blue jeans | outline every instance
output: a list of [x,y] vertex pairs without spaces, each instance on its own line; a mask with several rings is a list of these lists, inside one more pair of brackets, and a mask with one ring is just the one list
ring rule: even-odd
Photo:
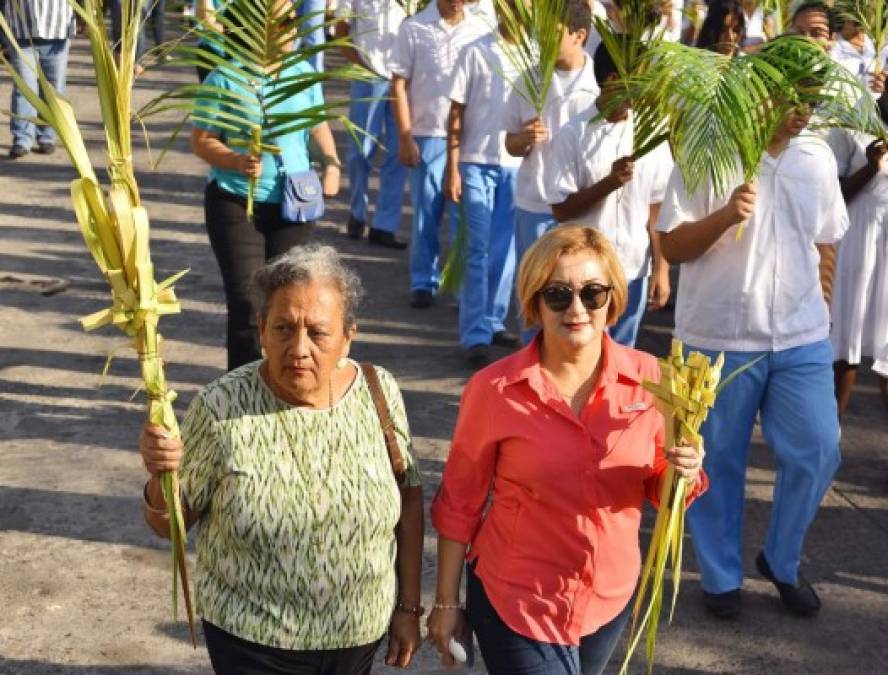
[[515,270],[514,219],[515,215],[514,194],[517,169],[491,165],[461,163],[459,167],[462,179],[462,202],[468,223],[468,239],[466,269],[459,301],[459,328],[461,345],[468,347],[480,344],[490,344],[494,333],[504,330],[504,323],[508,310]]
[[[440,245],[439,235],[445,211],[445,202],[443,194],[443,177],[446,161],[446,139],[437,137],[415,137],[420,153],[420,164],[410,170],[411,202],[414,210],[410,251],[410,285],[411,291],[419,290],[436,291],[440,281],[439,263]],[[456,220],[451,213],[451,231]]]
[[579,646],[562,645],[538,641],[515,632],[502,621],[489,601],[481,583],[470,566],[466,566],[466,607],[468,620],[476,636],[485,665],[490,675],[599,675],[605,668],[631,613],[631,603],[616,617],[592,634],[582,637]]
[[373,158],[378,149],[385,154],[380,170],[380,182],[375,213],[372,228],[395,233],[399,228],[404,191],[408,170],[398,159],[398,133],[393,114],[393,106],[390,97],[390,81],[383,79],[370,82],[352,82],[351,89],[350,121],[370,135],[360,135],[360,143],[352,143],[349,148],[348,165],[351,195],[350,202],[351,217],[363,222],[367,221],[368,201],[368,186]]
[[[519,266],[522,259],[527,250],[547,231],[557,224],[551,213],[536,213],[517,208],[515,218],[516,261]],[[523,344],[528,344],[538,332],[538,327],[524,328],[521,332],[521,339]]]
[[[12,50],[10,61],[15,70],[20,73],[26,84],[31,90],[38,90],[38,80],[33,68],[37,62],[49,82],[60,92],[64,92],[69,44],[69,40],[42,40],[36,39],[31,43],[24,40],[20,43],[24,59],[21,58],[16,50]],[[35,123],[28,118],[36,117],[36,111],[17,87],[13,87],[11,105],[12,114],[10,125],[13,145],[18,145],[29,150],[35,138]],[[40,125],[36,127],[36,139],[38,143],[55,143],[55,132],[51,127]]]
[[627,306],[624,312],[613,326],[608,329],[609,335],[619,344],[630,347],[634,347],[636,342],[641,322],[645,312],[647,304],[648,277],[646,275],[628,282],[628,291]]
[[[322,45],[326,42],[325,29],[325,22],[326,0],[302,0],[297,6],[297,11],[300,16],[310,15],[302,25],[303,31],[301,48],[309,48]],[[309,63],[317,72],[321,72],[324,68],[323,50],[315,53],[307,59]]]
[[[710,489],[689,508],[688,518],[704,591],[712,593],[724,593],[741,587],[743,579],[742,550],[742,525],[748,450],[756,414],[760,415],[762,432],[776,459],[776,476],[771,514],[764,550],[766,558],[776,578],[787,583],[795,584],[805,534],[840,463],[839,428],[832,367],[833,352],[829,339],[777,352],[764,352],[764,358],[735,379],[721,392],[702,429],[706,452],[704,468],[710,478]],[[762,354],[758,352],[725,352],[724,377]],[[716,352],[699,349],[704,353],[715,359]]]

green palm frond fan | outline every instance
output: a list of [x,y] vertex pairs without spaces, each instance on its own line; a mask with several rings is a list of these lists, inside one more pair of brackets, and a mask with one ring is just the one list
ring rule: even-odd
[[[157,114],[177,111],[186,113],[180,128],[187,119],[209,123],[223,130],[226,144],[253,154],[264,152],[280,154],[276,139],[288,134],[310,129],[324,122],[339,121],[351,136],[356,137],[364,131],[355,126],[341,110],[347,110],[350,100],[326,100],[321,104],[296,112],[283,113],[274,111],[283,102],[329,80],[370,80],[375,76],[367,69],[352,63],[320,72],[309,70],[297,73],[289,72],[295,64],[307,61],[320,52],[337,49],[351,44],[349,37],[330,39],[318,45],[293,47],[293,37],[313,28],[316,12],[299,16],[297,10],[302,0],[289,7],[289,0],[229,0],[214,17],[224,32],[198,25],[189,33],[215,49],[204,49],[181,40],[170,51],[172,65],[200,66],[209,70],[217,69],[239,88],[230,89],[195,83],[177,87],[155,98],[135,114],[140,123]],[[247,198],[247,216],[252,217],[254,192],[258,179],[250,179]],[[214,100],[232,111],[208,110],[200,105],[201,100]],[[263,96],[263,85],[274,81],[273,95]],[[178,128],[168,141],[164,153],[176,139]],[[324,31],[336,21],[324,22]]]
[[[602,17],[593,17],[593,23],[604,46],[614,62],[621,82],[629,83],[643,71],[648,64],[643,55],[663,41],[665,29],[659,26],[659,0],[623,0],[619,8],[621,25],[617,27]],[[646,155],[668,139],[664,121],[658,109],[644,106],[633,106],[633,158],[637,160]],[[625,97],[613,97],[610,102],[611,107],[619,107],[630,93],[627,86]],[[606,117],[610,108],[601,111],[592,121],[598,121]]]
[[[737,58],[666,42],[658,43],[643,54],[643,65],[627,84],[627,93],[639,115],[662,120],[676,163],[690,193],[709,183],[718,195],[724,196],[740,182],[752,182],[758,175],[761,159],[777,128],[790,110],[804,106],[816,111],[810,127],[841,127],[863,130],[880,137],[884,134],[875,104],[852,74],[834,62],[816,43],[802,37],[784,36],[766,44],[759,52]],[[643,144],[645,134],[656,137],[653,132],[641,128]]]
[[872,40],[875,52],[875,58],[868,68],[868,72],[874,74],[880,71],[883,64],[879,64],[882,54],[888,40],[888,9],[884,0],[838,0],[834,7],[834,11],[841,20],[853,22]]
[[[503,53],[517,77],[511,84],[517,93],[529,103],[538,117],[542,116],[557,63],[562,35],[565,0],[548,0],[544,2],[526,2],[522,0],[495,0],[495,7],[499,23]],[[442,272],[441,288],[443,292],[455,293],[461,285],[465,274],[467,259],[468,224],[462,203],[460,203],[457,233]],[[509,35],[508,42],[501,34]],[[497,73],[503,77],[507,77],[507,73]]]
[[761,5],[765,16],[773,16],[775,28],[777,33],[783,33],[789,30],[792,16],[792,4],[791,0],[762,0]]
[[[652,46],[643,56],[644,64],[627,82],[627,93],[636,109],[648,109],[653,117],[663,119],[675,161],[690,194],[711,183],[717,194],[724,195],[741,181],[754,181],[760,169],[761,159],[775,131],[789,111],[803,106],[814,110],[811,128],[842,127],[885,137],[875,103],[852,74],[829,58],[816,43],[800,37],[782,37],[766,45],[759,53],[734,59],[712,52],[664,42]],[[685,493],[673,475],[666,475],[654,532],[647,554],[634,607],[629,646],[621,671],[625,674],[634,651],[645,632],[648,673],[652,671],[663,596],[665,567],[671,563],[673,590],[670,619],[675,607],[680,579]],[[719,385],[719,366],[692,354],[684,361],[681,343],[674,343],[670,357],[660,365],[663,377],[659,385],[645,384],[655,395],[668,423],[667,443],[689,442],[699,448],[699,429],[721,388],[755,362],[746,364]]]

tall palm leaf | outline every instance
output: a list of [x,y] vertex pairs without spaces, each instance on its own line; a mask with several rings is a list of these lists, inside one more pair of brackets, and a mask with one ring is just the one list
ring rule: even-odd
[[512,82],[516,90],[541,117],[545,106],[558,58],[563,30],[563,17],[566,4],[565,0],[528,1],[524,0],[496,0],[495,5],[502,32],[509,36],[509,41],[504,41],[503,52],[511,62],[512,68],[517,75],[517,80]]
[[[184,271],[159,283],[155,282],[149,247],[149,219],[141,201],[133,169],[130,113],[137,38],[143,0],[122,0],[122,35],[118,62],[106,31],[101,0],[68,0],[89,37],[96,74],[96,81],[107,147],[109,188],[103,191],[91,163],[71,104],[48,81],[38,65],[34,66],[40,91],[31,90],[3,55],[0,60],[21,92],[35,109],[40,120],[55,130],[78,175],[71,185],[72,201],[84,240],[99,269],[111,286],[112,306],[81,319],[84,329],[91,330],[107,325],[115,325],[129,337],[139,357],[144,389],[148,395],[148,420],[178,437],[178,425],[172,406],[175,394],[168,386],[160,350],[161,338],[157,328],[161,316],[181,311],[172,288]],[[185,527],[176,472],[167,472],[161,478],[162,489],[169,513],[173,584],[172,590],[173,612],[175,617],[178,580],[180,576],[193,643],[196,643],[185,556]],[[22,52],[5,20],[0,15],[0,25],[13,49]],[[18,0],[10,0],[20,10]]]
[[[338,120],[352,136],[362,133],[343,112],[349,104],[349,100],[334,100],[296,112],[276,113],[275,108],[288,99],[306,92],[328,80],[369,80],[375,76],[362,66],[349,64],[319,72],[309,69],[294,72],[293,67],[321,52],[340,48],[351,44],[348,37],[329,40],[319,45],[308,46],[300,42],[293,46],[294,37],[314,27],[315,13],[297,14],[298,2],[291,10],[289,0],[230,0],[215,17],[224,32],[198,25],[192,32],[202,42],[217,49],[204,49],[181,41],[170,51],[173,64],[188,65],[217,70],[238,87],[220,88],[207,83],[182,85],[160,95],[141,108],[136,115],[141,122],[159,113],[179,110],[196,122],[205,122],[223,130],[228,145],[243,148],[252,155],[262,152],[279,153],[276,140],[288,134],[310,129],[324,122]],[[256,182],[255,178],[249,182],[248,215],[252,216],[252,197]],[[263,91],[269,82],[274,82],[272,94],[264,96]],[[205,101],[217,102],[221,108],[204,106]]]

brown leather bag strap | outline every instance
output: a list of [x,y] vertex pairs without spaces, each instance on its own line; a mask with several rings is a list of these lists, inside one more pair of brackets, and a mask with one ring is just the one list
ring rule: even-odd
[[368,384],[372,399],[381,425],[393,472],[399,485],[403,484],[406,474],[406,465],[394,432],[394,426],[386,399],[379,380],[378,374],[373,364],[366,362],[361,362],[361,369]]

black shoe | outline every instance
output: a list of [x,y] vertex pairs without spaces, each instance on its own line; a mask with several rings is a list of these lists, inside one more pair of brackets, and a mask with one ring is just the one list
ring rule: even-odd
[[350,215],[346,227],[346,233],[349,238],[354,239],[359,239],[363,236],[365,227],[365,222],[357,219],[353,216]]
[[373,228],[369,228],[368,241],[373,244],[388,248],[402,250],[407,247],[407,243],[396,238],[394,233]]
[[520,342],[519,336],[506,330],[495,332],[492,338],[492,344],[505,347],[516,347]]
[[733,619],[740,615],[741,607],[741,592],[739,588],[723,593],[710,593],[703,590],[704,602],[705,608],[714,616],[721,619]]
[[433,302],[433,295],[431,291],[425,290],[415,290],[411,292],[410,306],[417,309],[424,309],[431,306]]
[[14,160],[23,157],[31,151],[23,146],[15,144],[11,147],[8,154],[9,158]]
[[796,585],[778,581],[775,577],[762,551],[756,557],[756,566],[761,575],[770,581],[777,589],[784,605],[790,613],[800,616],[813,616],[820,610],[821,603],[817,594],[811,585],[799,573]]
[[477,344],[468,348],[467,353],[467,360],[470,367],[477,370],[486,366],[491,362],[489,345],[483,344]]
[[54,143],[48,143],[44,142],[38,144],[34,151],[35,153],[45,155],[50,155],[54,153],[56,148]]

